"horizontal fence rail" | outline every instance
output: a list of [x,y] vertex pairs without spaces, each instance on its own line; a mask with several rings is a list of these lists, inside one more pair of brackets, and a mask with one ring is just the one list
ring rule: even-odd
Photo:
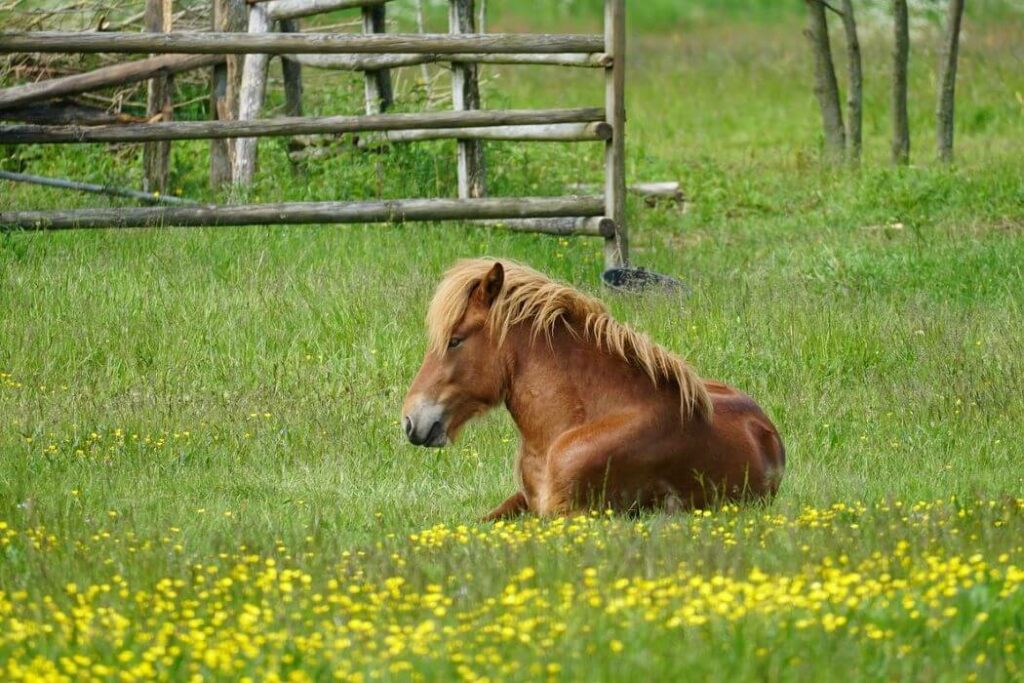
[[0,32],[0,53],[27,52],[88,53],[273,54],[382,54],[405,53],[430,54],[479,53],[503,54],[510,53],[587,53],[604,52],[605,39],[596,35],[556,34],[404,34],[270,33],[263,34],[198,32],[162,33],[155,34],[86,32],[34,32]]
[[221,55],[163,55],[156,57],[103,67],[88,72],[44,80],[0,90],[0,109],[9,108],[60,97],[77,94],[115,85],[120,86],[145,80],[159,74],[172,74],[216,65],[224,62],[225,57]]
[[368,70],[411,66],[434,63],[466,64],[481,63],[511,65],[547,65],[590,68],[608,68],[611,64],[611,57],[603,53],[490,54],[464,53],[466,54],[393,54],[371,55],[349,54],[285,54],[285,58],[313,68],[344,70]]
[[387,140],[398,142],[407,142],[446,139],[497,140],[504,141],[574,142],[579,141],[606,141],[612,137],[612,127],[603,121],[588,123],[572,123],[540,125],[502,126],[408,130],[394,130],[387,133]]
[[[0,228],[36,231],[100,228],[182,227],[293,224],[331,224],[420,221],[544,218],[601,216],[604,212],[604,201],[600,196],[569,197],[482,198],[478,199],[418,199],[359,202],[304,202],[231,206],[209,205],[194,207],[142,207],[68,210],[64,211],[22,211],[0,212]],[[534,223],[534,232],[552,232],[556,230],[543,230],[543,223]],[[597,222],[592,235],[609,228]]]
[[448,112],[315,117],[285,117],[248,121],[196,121],[89,126],[54,126],[30,124],[16,125],[0,125],[0,144],[119,142],[144,142],[149,141],[324,134],[397,130],[440,129],[563,123],[587,123],[604,121],[604,111],[598,107],[554,110],[480,110]]

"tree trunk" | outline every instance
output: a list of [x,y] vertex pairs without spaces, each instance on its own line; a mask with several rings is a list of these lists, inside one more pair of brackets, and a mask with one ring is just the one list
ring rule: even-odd
[[838,86],[831,52],[825,6],[821,0],[805,0],[808,12],[808,20],[805,34],[811,43],[815,64],[815,94],[818,100],[822,118],[824,133],[824,150],[827,161],[834,162],[841,160],[845,149],[845,135],[839,98]]
[[957,70],[959,39],[964,4],[964,0],[949,0],[947,11],[947,22],[943,45],[938,86],[936,118],[937,130],[937,150],[939,159],[943,162],[951,162],[953,158],[955,86]]
[[897,164],[905,164],[909,163],[910,147],[910,139],[907,100],[908,63],[909,55],[909,34],[907,0],[893,0],[894,34],[892,97],[893,132],[892,143],[892,161]]
[[847,102],[847,139],[850,162],[857,165],[860,161],[862,146],[862,65],[860,48],[857,29],[852,0],[843,0],[843,22],[847,48],[848,87]]

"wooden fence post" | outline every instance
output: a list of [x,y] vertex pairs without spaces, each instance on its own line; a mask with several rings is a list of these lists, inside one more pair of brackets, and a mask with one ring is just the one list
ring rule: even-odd
[[[392,87],[389,69],[378,69],[364,71],[365,86],[366,114],[373,114],[381,113],[389,109],[393,101]],[[386,4],[362,6],[363,34],[379,34],[386,33]]]
[[[243,56],[227,55],[224,62],[213,67],[210,114],[212,120],[236,120],[238,116],[238,101],[241,82]],[[210,143],[210,186],[215,189],[231,183],[235,140],[212,139]],[[247,18],[247,6],[244,0],[213,0],[213,30],[217,32],[240,32],[245,30]]]
[[[143,188],[145,192],[166,194],[167,190],[170,158],[170,142],[146,143],[143,149],[143,157],[144,173]],[[149,80],[147,95],[147,117],[151,120],[171,121],[173,115],[171,97],[173,89],[173,77],[167,73],[162,73]],[[147,0],[144,15],[145,31],[150,32],[167,32],[171,31],[172,15],[172,0]]]
[[626,116],[624,98],[625,76],[625,13],[624,0],[605,0],[605,50],[612,60],[610,65],[605,69],[606,79],[606,118],[612,129],[612,137],[606,142],[605,165],[605,192],[606,216],[615,222],[615,234],[611,237],[606,237],[604,251],[605,269],[628,266],[628,235],[626,223],[626,204],[625,153],[624,149]]
[[[302,116],[302,95],[303,91],[302,80],[302,65],[298,62],[282,57],[281,64],[285,95],[284,115],[295,117]],[[281,33],[295,33],[299,32],[298,20],[286,19],[279,23]]]
[[[486,169],[482,140],[459,140],[457,144],[458,150],[458,197],[463,198],[478,198],[486,195]],[[478,78],[478,65],[470,63],[452,63],[452,84],[453,108],[457,111],[479,109],[481,105]],[[474,0],[450,0],[449,9],[449,19],[450,33],[471,33],[475,32]]]
[[[284,115],[288,117],[301,117],[303,109],[302,104],[302,65],[297,61],[281,56],[281,65],[284,88],[285,100]],[[305,168],[293,158],[292,153],[301,151],[302,145],[297,145],[295,139],[290,139],[288,144],[289,158],[293,173],[302,174]],[[279,22],[279,28],[282,33],[299,33],[298,19],[284,19]]]
[[[269,60],[270,54],[249,53],[245,55],[239,101],[238,121],[250,121],[258,118],[262,107],[265,94]],[[234,185],[251,185],[255,174],[257,151],[257,138],[239,138],[235,144],[235,156],[232,177]],[[268,33],[270,28],[270,18],[265,4],[250,5],[249,13],[248,34],[259,35]]]

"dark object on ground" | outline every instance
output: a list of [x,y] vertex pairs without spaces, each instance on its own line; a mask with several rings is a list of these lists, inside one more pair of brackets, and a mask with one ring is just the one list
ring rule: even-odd
[[602,280],[606,286],[617,291],[633,293],[638,293],[655,289],[671,293],[688,294],[690,289],[681,281],[672,277],[648,271],[643,268],[630,268],[615,268],[607,270],[602,273]]

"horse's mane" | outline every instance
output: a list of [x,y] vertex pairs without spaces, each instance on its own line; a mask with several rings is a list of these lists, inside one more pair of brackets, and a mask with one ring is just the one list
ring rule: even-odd
[[[713,411],[711,398],[703,381],[694,369],[681,358],[653,342],[645,335],[615,320],[601,301],[564,284],[556,282],[525,265],[503,259],[504,284],[500,293],[491,306],[488,323],[502,344],[512,326],[530,321],[534,335],[550,335],[561,320],[571,333],[588,340],[604,351],[638,367],[657,385],[663,381],[675,382],[679,388],[681,414],[685,420],[692,415],[709,421]],[[436,291],[427,315],[429,344],[434,353],[444,353],[454,328],[464,316],[472,290],[496,263],[490,259],[469,259],[458,262],[446,272]]]

